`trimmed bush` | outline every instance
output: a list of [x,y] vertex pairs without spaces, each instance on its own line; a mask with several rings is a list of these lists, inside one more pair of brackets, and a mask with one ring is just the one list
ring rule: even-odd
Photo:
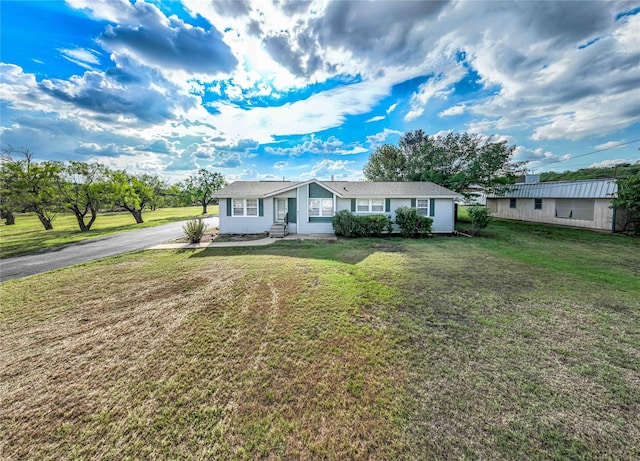
[[359,236],[360,232],[360,225],[355,215],[348,210],[342,210],[335,213],[332,222],[334,231],[337,235],[350,238]]
[[197,218],[188,221],[183,227],[186,236],[190,243],[199,243],[201,240],[207,227],[207,226],[201,218]]
[[419,214],[416,208],[405,207],[396,208],[396,223],[400,228],[401,234],[405,237],[423,237],[429,235],[431,232],[431,227],[433,222],[433,218],[426,217]]
[[391,219],[385,215],[365,215],[359,216],[355,215],[348,210],[341,210],[334,215],[333,220],[333,227],[336,234],[342,236],[350,238],[357,237],[380,237],[386,231],[390,231],[392,224]]

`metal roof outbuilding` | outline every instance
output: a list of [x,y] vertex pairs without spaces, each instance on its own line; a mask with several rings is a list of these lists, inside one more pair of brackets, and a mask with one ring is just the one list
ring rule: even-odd
[[534,183],[521,183],[508,186],[504,191],[488,194],[488,198],[616,198],[618,186],[615,179],[595,179],[593,180],[565,181]]

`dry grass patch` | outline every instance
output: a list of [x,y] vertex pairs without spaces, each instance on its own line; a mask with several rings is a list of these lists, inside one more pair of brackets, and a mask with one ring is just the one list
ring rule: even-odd
[[0,450],[7,459],[416,459],[634,459],[640,457],[640,279],[638,275],[640,242],[576,231],[523,232],[521,225],[496,223],[489,230],[493,238],[473,239],[438,238],[421,241],[385,239],[327,242],[280,242],[267,247],[137,253],[2,284],[0,319],[0,428]]

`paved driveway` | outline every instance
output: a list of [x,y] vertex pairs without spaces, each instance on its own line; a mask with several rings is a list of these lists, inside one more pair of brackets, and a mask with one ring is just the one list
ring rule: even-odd
[[[159,226],[141,229],[52,248],[20,256],[0,260],[0,282],[45,272],[56,269],[151,247],[166,241],[178,238],[184,235],[182,227],[186,221],[182,221]],[[207,225],[211,228],[218,226],[218,217],[205,218]]]

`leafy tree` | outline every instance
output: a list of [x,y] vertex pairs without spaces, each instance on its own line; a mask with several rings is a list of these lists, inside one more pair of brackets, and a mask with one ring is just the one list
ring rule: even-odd
[[406,181],[408,172],[407,169],[407,158],[404,152],[396,146],[386,144],[377,148],[375,152],[371,155],[368,161],[365,165],[363,171],[366,178],[372,181]]
[[71,211],[76,218],[81,232],[89,231],[96,219],[99,210],[106,200],[107,187],[107,170],[104,166],[97,164],[91,164],[83,162],[72,161],[61,167],[62,175],[56,180],[63,207]]
[[[32,153],[28,149],[16,150],[9,146],[2,149],[2,188],[7,188],[7,196],[2,200],[4,209],[12,215],[15,210],[32,211],[37,215],[45,230],[53,229],[52,222],[61,209],[59,197],[57,193],[56,182],[60,173],[60,165],[55,162],[34,162]],[[24,159],[16,160],[11,156],[16,153],[20,154]]]
[[145,208],[149,207],[155,198],[154,189],[152,184],[150,184],[152,176],[147,175],[137,176],[128,174],[124,171],[112,171],[109,175],[108,194],[111,203],[130,212],[138,224],[143,222],[142,213]]
[[634,225],[636,233],[640,233],[640,172],[623,179],[618,180],[618,195],[612,202],[612,206],[623,210],[626,214],[626,221],[624,227],[625,232],[631,225]]
[[184,192],[190,199],[190,203],[197,203],[202,206],[202,214],[206,214],[208,205],[215,202],[213,195],[216,191],[220,190],[226,183],[224,176],[219,173],[207,171],[206,169],[200,169],[196,175],[192,175],[183,182]]
[[472,235],[476,235],[479,230],[486,228],[492,219],[489,212],[488,208],[486,206],[475,205],[468,207],[467,211],[472,224]]
[[567,170],[563,172],[544,172],[540,174],[540,180],[544,182],[549,181],[568,181],[594,179],[625,178],[640,173],[640,160],[634,164],[624,163],[609,167],[593,168],[585,168],[573,171]]
[[511,162],[516,146],[508,146],[506,141],[495,141],[493,137],[484,137],[478,134],[460,133],[449,133],[445,135],[428,136],[421,130],[406,133],[400,140],[398,148],[386,145],[379,148],[372,154],[364,168],[364,175],[370,181],[430,181],[455,191],[463,193],[470,185],[475,184],[488,188],[509,182],[521,171],[522,163]]

